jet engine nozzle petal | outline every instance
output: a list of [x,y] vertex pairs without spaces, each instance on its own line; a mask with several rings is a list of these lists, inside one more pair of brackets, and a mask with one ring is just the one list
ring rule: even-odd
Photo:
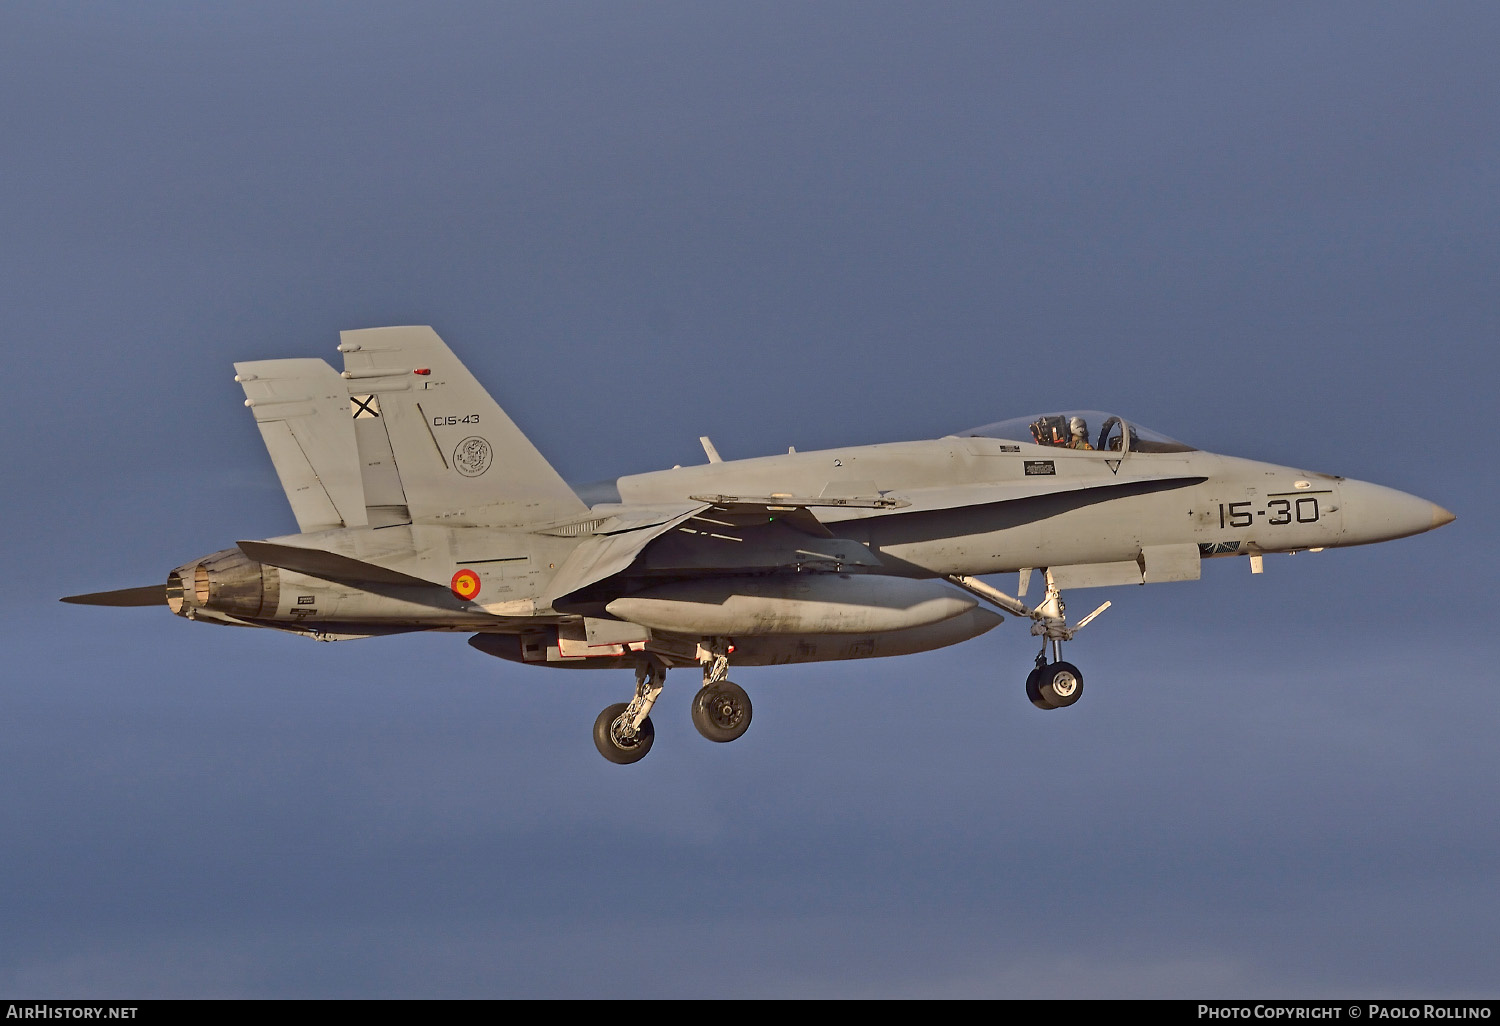
[[261,616],[274,611],[278,600],[279,578],[275,567],[267,567],[250,559],[238,548],[219,551],[173,570],[169,576],[165,591],[167,604],[173,613],[188,617],[201,610],[237,616]]

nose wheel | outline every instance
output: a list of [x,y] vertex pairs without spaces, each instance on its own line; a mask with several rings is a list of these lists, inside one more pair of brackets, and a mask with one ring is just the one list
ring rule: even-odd
[[1083,676],[1076,666],[1064,661],[1046,663],[1038,656],[1038,665],[1026,679],[1026,693],[1032,704],[1041,709],[1055,709],[1070,706],[1078,701],[1083,692]]
[[[1082,695],[1083,675],[1077,667],[1061,659],[1062,645],[1111,605],[1107,600],[1075,625],[1069,626],[1066,617],[1066,607],[1052,571],[1049,567],[1044,571],[1046,591],[1042,601],[1033,609],[1026,606],[1021,601],[971,577],[949,576],[949,580],[975,595],[1013,614],[1031,618],[1031,635],[1042,638],[1042,648],[1035,661],[1035,667],[1026,679],[1025,691],[1032,704],[1041,709],[1057,709],[1074,705]],[[1022,571],[1020,592],[1022,596],[1031,571]],[[1046,658],[1050,647],[1052,660]]]

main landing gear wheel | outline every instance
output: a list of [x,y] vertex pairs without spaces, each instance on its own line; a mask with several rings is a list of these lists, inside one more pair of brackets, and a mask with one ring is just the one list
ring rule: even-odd
[[735,683],[725,680],[705,685],[694,695],[691,708],[692,723],[702,736],[713,742],[725,743],[735,740],[744,734],[751,722],[752,706],[746,692]]
[[1055,707],[1043,700],[1040,693],[1038,680],[1043,671],[1043,666],[1038,666],[1031,671],[1026,680],[1025,687],[1027,697],[1033,705],[1040,709],[1051,709]]
[[1083,676],[1076,666],[1066,662],[1060,661],[1036,668],[1027,679],[1027,695],[1038,708],[1053,709],[1070,706],[1080,699],[1083,688]]
[[601,755],[610,762],[618,764],[629,764],[639,761],[648,753],[654,741],[654,727],[649,715],[641,724],[634,737],[626,737],[621,730],[621,718],[629,706],[625,702],[607,706],[596,719],[593,732],[596,746]]

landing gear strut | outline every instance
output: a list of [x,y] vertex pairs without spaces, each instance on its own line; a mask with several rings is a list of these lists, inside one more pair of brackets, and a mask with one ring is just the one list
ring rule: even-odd
[[[1045,572],[1046,590],[1043,600],[1032,614],[1033,622],[1031,633],[1042,638],[1041,651],[1036,658],[1036,667],[1027,680],[1027,693],[1033,704],[1042,709],[1055,709],[1074,705],[1082,695],[1083,676],[1076,666],[1061,659],[1062,642],[1072,640],[1076,632],[1105,610],[1111,604],[1107,601],[1072,628],[1066,622],[1066,607],[1052,573],[1049,568]],[[1049,663],[1045,657],[1050,643],[1053,660]]]
[[[1050,568],[1045,572],[1046,590],[1043,600],[1034,609],[974,578],[953,576],[948,580],[1009,612],[1032,619],[1031,634],[1042,639],[1041,650],[1035,660],[1035,667],[1026,679],[1025,690],[1029,700],[1040,709],[1055,709],[1074,705],[1082,695],[1083,675],[1077,667],[1061,658],[1062,644],[1074,638],[1075,634],[1111,605],[1108,600],[1073,627],[1066,621],[1066,607]],[[1029,571],[1023,571],[1021,592],[1023,595]],[[1050,645],[1052,660],[1046,658]]]
[[732,647],[726,639],[716,638],[703,647],[703,685],[693,696],[691,715],[694,726],[703,737],[716,743],[727,743],[741,737],[751,724],[752,705],[744,690],[727,679],[729,655]]
[[[635,696],[630,703],[618,703],[606,707],[596,719],[593,731],[596,748],[605,759],[615,764],[631,764],[643,759],[653,745],[655,733],[649,714],[663,688],[667,668],[658,658],[646,654],[637,665]],[[751,701],[744,690],[727,679],[732,642],[725,638],[711,638],[699,645],[699,658],[703,666],[703,685],[693,696],[691,715],[695,728],[710,741],[725,743],[741,737],[749,727],[752,715]]]
[[662,690],[666,673],[665,667],[655,659],[649,658],[636,667],[636,693],[632,702],[609,705],[597,717],[594,726],[594,741],[601,755],[614,764],[629,764],[639,761],[648,753],[654,741],[654,727],[649,717],[649,712]]

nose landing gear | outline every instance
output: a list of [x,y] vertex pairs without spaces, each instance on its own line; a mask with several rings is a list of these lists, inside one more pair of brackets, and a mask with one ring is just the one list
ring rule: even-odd
[[[1033,669],[1026,679],[1025,691],[1032,704],[1042,709],[1056,709],[1074,705],[1082,695],[1083,675],[1077,667],[1061,658],[1062,643],[1073,639],[1076,633],[1111,605],[1108,600],[1071,628],[1066,621],[1066,607],[1052,573],[1049,568],[1045,572],[1046,592],[1042,601],[1034,609],[974,578],[953,575],[948,579],[973,594],[1013,614],[1030,618],[1032,636],[1042,637],[1042,645]],[[1023,571],[1022,591],[1024,595],[1024,582],[1030,571]],[[1046,660],[1050,644],[1053,660]]]

